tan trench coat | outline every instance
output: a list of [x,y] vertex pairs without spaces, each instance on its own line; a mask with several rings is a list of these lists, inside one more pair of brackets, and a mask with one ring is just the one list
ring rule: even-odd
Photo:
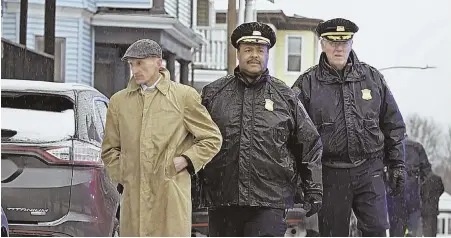
[[123,200],[121,204],[120,227],[120,236],[190,236],[192,208],[191,197],[191,178],[186,169],[176,174],[173,158],[183,154],[189,157],[193,164],[196,172],[220,150],[222,139],[219,129],[201,103],[200,95],[191,87],[170,81],[169,73],[165,68],[160,71],[162,77],[155,89],[142,93],[140,88],[132,78],[129,83],[127,88],[115,94],[111,98],[107,114],[105,133],[102,146],[102,159],[112,180],[124,185]]

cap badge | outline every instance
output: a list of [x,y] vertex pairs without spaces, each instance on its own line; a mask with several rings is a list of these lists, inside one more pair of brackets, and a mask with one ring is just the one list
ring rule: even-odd
[[262,35],[260,31],[253,31],[252,35],[255,36],[261,36]]
[[345,31],[345,27],[343,26],[337,26],[336,29],[337,32],[340,32]]

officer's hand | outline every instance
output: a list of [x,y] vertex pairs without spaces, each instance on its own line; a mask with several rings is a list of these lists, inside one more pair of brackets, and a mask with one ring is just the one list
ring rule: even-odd
[[404,167],[391,167],[393,168],[388,168],[389,178],[389,185],[391,190],[389,194],[394,197],[399,196],[404,190],[404,184],[405,180],[404,175]]
[[294,199],[294,203],[297,204],[304,204],[304,200],[302,194],[300,192],[296,192]]
[[306,213],[306,217],[309,217],[317,213],[320,209],[322,205],[322,195],[320,194],[315,193],[313,194],[305,194],[305,202],[309,204],[310,206],[310,210]]

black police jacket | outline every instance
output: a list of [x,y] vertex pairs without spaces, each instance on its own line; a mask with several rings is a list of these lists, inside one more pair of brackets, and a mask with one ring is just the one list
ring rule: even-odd
[[405,181],[405,188],[406,198],[404,199],[407,205],[408,211],[412,212],[420,209],[421,205],[420,188],[420,183],[428,177],[431,172],[431,165],[428,160],[426,153],[422,145],[418,142],[408,139],[406,141],[406,154],[405,163],[406,171],[407,175]]
[[217,154],[204,168],[200,173],[203,180],[203,189],[209,207],[215,207],[236,205],[249,206],[260,206],[276,208],[285,208],[292,207],[298,176],[302,179],[301,187],[304,193],[317,193],[322,195],[321,176],[312,178],[312,173],[321,173],[321,160],[322,147],[319,134],[293,91],[281,81],[270,76],[267,71],[252,83],[248,82],[240,73],[236,67],[234,75],[228,75],[205,86],[202,91],[202,102],[219,128],[223,137],[222,148]]
[[316,126],[320,134],[323,145],[323,155],[322,160],[324,165],[338,168],[355,167],[368,159],[383,158],[386,164],[396,166],[404,166],[404,140],[406,131],[404,121],[393,96],[380,72],[371,66],[359,61],[354,51],[351,51],[349,61],[342,74],[328,64],[326,54],[322,53],[319,64],[311,68],[299,77],[293,86],[310,117]]
[[418,142],[407,138],[406,143],[406,148],[405,146],[406,154],[405,163],[407,175],[413,179],[423,181],[431,172],[431,165],[429,161],[425,150],[423,146]]
[[441,195],[445,192],[444,187],[443,181],[442,181],[441,177],[431,172],[429,175],[421,185],[421,193],[422,205],[421,212],[423,217],[433,216],[437,216],[439,213],[439,200]]

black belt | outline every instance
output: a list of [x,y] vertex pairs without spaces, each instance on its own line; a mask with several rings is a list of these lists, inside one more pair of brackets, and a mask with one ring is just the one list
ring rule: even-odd
[[327,160],[322,162],[323,165],[328,167],[337,168],[341,168],[345,169],[358,167],[359,166],[367,161],[367,159],[362,159],[364,160],[360,160],[353,163],[349,163],[343,162],[333,161]]

